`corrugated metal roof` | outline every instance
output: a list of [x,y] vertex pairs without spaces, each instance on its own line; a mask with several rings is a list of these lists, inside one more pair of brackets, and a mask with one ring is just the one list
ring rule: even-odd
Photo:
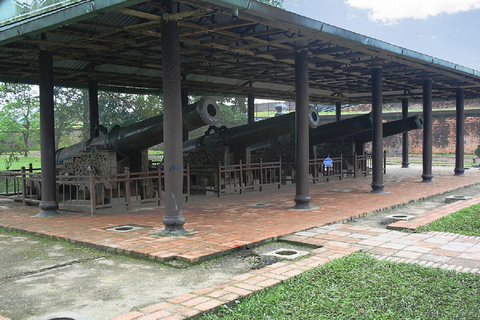
[[[465,88],[466,98],[480,96],[480,72],[349,31],[251,0],[179,0],[177,16],[179,25],[182,73],[185,85],[193,92],[227,95],[244,95],[252,91],[259,97],[293,100],[294,96],[294,55],[299,48],[308,50],[309,59],[310,96],[313,103],[329,103],[340,101],[347,103],[370,102],[370,82],[372,65],[381,66],[383,70],[383,88],[385,101],[396,101],[404,97],[420,99],[422,80],[428,78],[433,79],[433,96],[437,99],[453,98],[457,87]],[[39,47],[53,51],[55,62],[55,78],[58,84],[85,86],[88,80],[95,79],[101,86],[139,88],[162,90],[161,36],[160,21],[165,18],[163,10],[165,4],[163,0],[140,1],[130,0],[94,0],[65,9],[60,15],[52,14],[44,18],[3,29],[0,36],[0,80],[23,79],[28,83],[37,81]],[[45,31],[46,39],[41,39],[39,31]],[[53,29],[48,23],[57,24]]]

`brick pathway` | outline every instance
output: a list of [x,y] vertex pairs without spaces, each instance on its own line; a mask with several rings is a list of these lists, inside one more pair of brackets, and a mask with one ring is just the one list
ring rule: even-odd
[[[262,289],[331,260],[359,250],[364,250],[382,259],[409,262],[478,273],[480,250],[479,238],[437,233],[419,234],[408,234],[397,231],[355,226],[346,224],[328,225],[337,222],[346,222],[350,219],[474,184],[480,183],[480,170],[468,170],[465,177],[455,177],[451,168],[434,168],[434,184],[421,184],[421,167],[413,167],[409,169],[390,168],[385,178],[387,194],[370,194],[371,177],[345,180],[312,185],[310,192],[314,209],[302,211],[292,210],[295,186],[286,186],[281,189],[216,198],[212,197],[198,197],[184,206],[184,213],[187,221],[186,228],[196,230],[190,237],[161,237],[153,234],[162,228],[163,208],[128,212],[108,213],[93,217],[79,214],[63,213],[59,217],[33,218],[39,208],[24,207],[0,211],[0,226],[11,229],[20,230],[95,246],[103,249],[161,261],[175,258],[193,262],[224,254],[242,247],[253,245],[283,236],[290,241],[320,245],[324,247],[314,250],[314,255],[302,261],[278,263],[263,269],[250,272],[226,282],[178,297],[120,316],[114,319],[184,319]],[[110,227],[128,224],[144,226],[144,229],[125,233],[106,231]],[[452,204],[438,210],[452,210],[461,204]]]
[[285,237],[282,239],[298,243],[323,245],[320,250],[339,250],[347,248],[357,248],[369,253],[382,260],[420,264],[430,267],[441,268],[465,272],[480,273],[480,237],[459,235],[450,233],[435,232],[421,233],[408,233],[383,229],[345,224],[336,224],[314,228]]

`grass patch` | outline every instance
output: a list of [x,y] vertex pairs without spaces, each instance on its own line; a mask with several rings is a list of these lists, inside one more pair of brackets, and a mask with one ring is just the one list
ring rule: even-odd
[[417,230],[418,232],[435,231],[455,233],[459,234],[476,236],[480,236],[480,203],[467,208],[465,208],[435,221],[425,226],[421,227]]
[[379,261],[363,253],[356,253],[311,270],[271,288],[248,297],[231,308],[222,307],[218,313],[204,316],[200,319],[477,319],[480,312],[480,276],[478,275],[426,268],[422,266]]
[[[27,170],[29,168],[29,164],[32,163],[33,164],[33,168],[40,168],[41,166],[41,161],[40,156],[32,156],[24,157],[20,155],[19,156],[18,161],[15,161],[11,166],[10,170],[20,170],[23,165]],[[5,163],[2,159],[0,162],[0,171],[2,170],[6,170],[5,165]]]

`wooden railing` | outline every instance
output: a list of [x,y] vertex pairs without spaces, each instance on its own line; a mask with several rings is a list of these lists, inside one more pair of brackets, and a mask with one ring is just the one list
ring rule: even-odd
[[[160,206],[162,199],[162,191],[164,184],[164,173],[160,165],[152,171],[131,173],[127,167],[122,174],[98,175],[93,168],[88,176],[81,176],[65,175],[57,176],[57,199],[61,208],[69,210],[78,210],[95,214],[98,209],[121,205],[130,210],[132,206],[150,202]],[[219,197],[223,194],[235,192],[243,193],[247,190],[256,190],[261,191],[265,185],[277,185],[279,189],[284,180],[282,166],[294,165],[282,163],[281,159],[277,162],[263,162],[242,164],[224,165],[219,163],[217,167],[193,166],[187,165],[183,172],[184,180],[184,188],[183,192],[187,202],[191,193],[191,189],[214,193]],[[30,166],[29,170],[4,171],[0,172],[0,195],[11,197],[24,203],[40,203],[41,191],[41,176],[38,169],[34,169]],[[351,174],[355,177],[370,174],[372,167],[372,155],[355,155],[351,158],[355,167],[352,174],[346,172],[343,167],[346,158],[342,156],[331,158],[332,162],[331,166],[325,166],[323,158],[315,158],[309,161],[309,168],[312,182],[328,181],[332,178],[342,179],[342,177]],[[383,166],[386,173],[386,155],[384,154]]]
[[223,194],[235,192],[242,193],[250,189],[257,189],[261,192],[264,185],[276,184],[280,189],[281,183],[281,159],[277,162],[271,162],[265,163],[261,160],[257,163],[251,163],[243,164],[240,160],[240,164],[222,165],[220,161],[217,167],[194,166],[190,166],[190,174],[195,177],[195,184],[191,189],[200,190],[206,192],[214,192],[219,197]]
[[325,158],[319,158],[315,157],[314,159],[310,159],[309,164],[309,170],[312,182],[314,183],[321,181],[328,181],[332,178],[337,178],[341,180],[343,176],[343,158],[341,155],[340,157],[328,158],[332,161],[330,166],[324,164]]
[[[129,209],[134,205],[150,202],[161,205],[164,176],[160,167],[153,171],[130,173],[128,166],[122,174],[102,175],[95,174],[95,169],[89,170],[90,174],[86,176],[62,175],[56,177],[57,195],[57,200],[61,209],[89,212],[93,215],[98,209],[121,205]],[[41,195],[41,173],[31,173],[22,169],[22,171],[0,171],[0,185],[6,181],[8,188],[0,193],[0,195],[7,196],[24,203],[39,203]],[[187,202],[190,195],[190,180],[189,167],[184,168],[184,193]]]

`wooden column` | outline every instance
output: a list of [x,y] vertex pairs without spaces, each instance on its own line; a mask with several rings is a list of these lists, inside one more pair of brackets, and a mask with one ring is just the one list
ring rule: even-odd
[[[404,131],[402,135],[402,168],[408,168],[409,166],[409,150],[408,131]],[[408,117],[408,99],[403,97],[402,102],[402,118],[405,119]]]
[[455,170],[454,168],[455,175],[463,176],[465,171],[464,166],[464,130],[465,126],[464,105],[464,89],[460,88],[457,88],[456,93],[456,155]]
[[372,145],[372,182],[371,186],[372,188],[371,193],[384,193],[383,160],[383,135],[382,112],[382,71],[381,67],[374,66],[372,69],[372,114],[373,118],[372,131],[373,136]]
[[425,79],[423,82],[423,117],[424,121],[423,130],[423,167],[422,182],[428,183],[432,182],[433,177],[432,170],[432,124],[432,79]]
[[[163,220],[165,227],[163,233],[167,235],[179,235],[187,233],[184,228],[185,220],[183,213],[183,151],[182,112],[181,89],[181,77],[180,64],[178,22],[175,20],[164,21],[161,22],[162,38],[161,37],[162,51],[163,86],[164,118],[164,150],[165,154],[164,158],[165,178],[165,216]],[[170,0],[166,2],[166,12],[173,13],[173,2]]]
[[253,123],[255,120],[255,114],[254,116],[255,108],[255,96],[253,93],[249,93],[248,96],[247,111],[247,115],[248,123]]
[[306,209],[311,208],[310,204],[309,185],[309,135],[309,95],[308,72],[308,53],[306,49],[295,53],[295,78],[296,100],[296,156],[295,160],[296,170],[296,194],[294,199],[295,203],[294,209]]
[[336,120],[337,122],[341,121],[341,102],[338,102],[337,101],[335,110],[336,114]]
[[41,50],[39,54],[40,92],[40,138],[41,160],[41,201],[39,205],[41,211],[37,216],[42,217],[58,215],[58,203],[56,197],[56,176],[55,155],[54,102],[53,67],[53,56],[52,52]]

